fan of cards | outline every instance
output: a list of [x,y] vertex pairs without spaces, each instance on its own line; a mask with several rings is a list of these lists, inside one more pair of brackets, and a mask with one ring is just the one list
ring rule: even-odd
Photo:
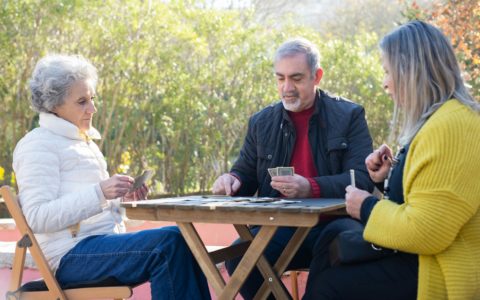
[[133,185],[130,190],[131,191],[133,191],[139,188],[145,183],[153,176],[154,172],[153,170],[144,170],[142,174],[136,177],[135,178]]
[[271,177],[278,176],[293,176],[294,174],[294,168],[292,167],[277,167],[275,168],[268,168],[268,171]]

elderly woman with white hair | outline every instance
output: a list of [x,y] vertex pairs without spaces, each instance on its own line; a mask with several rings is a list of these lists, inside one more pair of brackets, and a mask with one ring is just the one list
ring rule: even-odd
[[152,299],[210,299],[207,282],[176,226],[125,234],[119,208],[120,199],[132,200],[145,198],[149,190],[145,185],[132,192],[133,178],[125,175],[109,176],[104,157],[93,140],[100,138],[100,134],[92,125],[93,116],[97,110],[94,103],[97,72],[90,62],[80,56],[48,55],[37,63],[30,82],[32,108],[39,113],[39,127],[34,129],[19,141],[14,152],[13,164],[19,190],[19,199],[23,212],[60,284],[66,288],[88,282],[107,280],[111,283],[134,285],[150,281]]

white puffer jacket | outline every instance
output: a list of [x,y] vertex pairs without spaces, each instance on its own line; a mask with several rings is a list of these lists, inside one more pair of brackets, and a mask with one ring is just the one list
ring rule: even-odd
[[[118,232],[123,232],[124,228],[119,210],[119,200],[106,201],[100,188],[99,182],[109,177],[104,157],[95,143],[90,140],[100,138],[98,131],[92,128],[87,134],[92,139],[86,139],[80,133],[78,128],[71,123],[50,113],[40,113],[40,127],[33,130],[20,140],[15,149],[13,156],[13,165],[19,190],[19,199],[25,218],[35,234],[44,253],[52,269],[56,270],[61,258],[80,241],[88,236]],[[78,234],[74,237],[69,227],[78,228]]]

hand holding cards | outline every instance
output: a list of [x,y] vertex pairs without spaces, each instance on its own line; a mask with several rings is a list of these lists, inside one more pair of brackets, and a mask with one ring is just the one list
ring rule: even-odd
[[294,174],[294,168],[292,167],[277,167],[275,168],[268,168],[268,171],[271,177],[278,176],[293,176]]
[[130,192],[134,191],[139,188],[149,180],[150,180],[154,173],[154,171],[152,170],[144,170],[142,174],[136,177],[135,178],[133,185],[130,190]]

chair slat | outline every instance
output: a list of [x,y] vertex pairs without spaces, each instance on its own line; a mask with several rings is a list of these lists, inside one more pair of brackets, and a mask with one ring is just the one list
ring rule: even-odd
[[21,247],[20,248],[17,244],[15,251],[14,259],[12,269],[11,279],[10,283],[9,290],[14,291],[18,289],[21,285],[22,281],[23,271],[25,263],[27,248]]
[[[101,287],[87,288],[69,289],[63,290],[68,300],[77,300],[100,299],[104,298],[121,299],[126,299],[132,297],[132,289],[127,286]],[[56,298],[51,296],[48,291],[39,291],[35,292],[22,292],[19,298],[23,300],[56,299]]]

